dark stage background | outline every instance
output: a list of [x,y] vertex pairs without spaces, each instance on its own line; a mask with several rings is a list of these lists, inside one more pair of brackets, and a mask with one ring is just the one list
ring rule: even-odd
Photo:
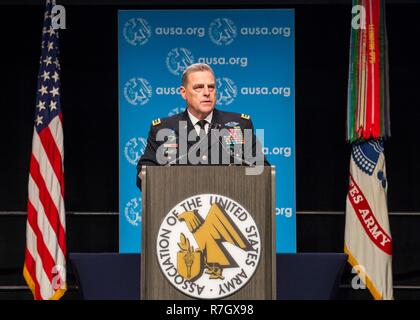
[[[296,131],[297,239],[299,252],[342,252],[344,240],[344,215],[350,152],[350,147],[345,143],[346,101],[351,9],[351,1],[290,1],[283,5],[274,5],[269,2],[236,1],[237,5],[222,5],[220,1],[210,5],[184,2],[173,4],[169,1],[135,5],[133,1],[123,1],[123,6],[110,1],[87,1],[92,5],[80,5],[80,1],[57,1],[67,8],[67,30],[61,31],[61,90],[65,141],[65,191],[66,195],[68,252],[118,252],[118,114],[117,9],[196,8],[295,8],[296,42]],[[10,1],[10,5],[0,4],[1,70],[0,83],[0,135],[2,150],[0,161],[0,299],[30,299],[31,295],[24,282],[21,273],[24,258],[28,170],[31,147],[43,11],[42,1]],[[389,46],[392,138],[384,144],[389,185],[388,193],[391,228],[394,244],[394,282],[396,299],[420,299],[420,169],[419,158],[420,97],[419,93],[420,53],[418,42],[420,35],[420,3],[415,1],[389,1],[386,8]],[[351,273],[347,269],[340,290],[340,299],[371,299],[367,291],[350,289]],[[72,272],[69,268],[70,289],[63,299],[79,298]]]

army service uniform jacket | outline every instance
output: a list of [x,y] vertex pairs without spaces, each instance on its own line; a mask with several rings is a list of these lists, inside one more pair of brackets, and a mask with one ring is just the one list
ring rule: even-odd
[[[206,148],[206,152],[198,151],[197,150],[202,140],[198,135],[188,114],[187,109],[183,112],[167,118],[157,119],[152,122],[147,141],[147,145],[143,154],[139,160],[137,166],[137,186],[141,189],[141,182],[138,176],[142,169],[142,166],[171,165],[230,165],[234,164],[239,165],[254,165],[257,152],[259,152],[259,158],[263,157],[261,146],[256,138],[252,122],[249,116],[242,114],[230,112],[226,112],[214,109],[211,123],[207,135]],[[252,132],[252,154],[244,151],[245,137],[249,137],[250,132]],[[201,159],[199,163],[191,163],[191,152],[199,155]],[[218,139],[214,132],[214,128],[226,134]],[[242,145],[242,153],[235,153],[235,145]],[[214,159],[214,152],[211,151],[212,148],[218,148],[217,159]],[[264,156],[264,165],[270,165]],[[163,134],[164,138],[158,136],[160,129]],[[185,132],[189,135],[185,141]],[[165,162],[160,161],[163,155]],[[180,143],[184,143],[184,147],[181,147]],[[249,129],[246,134],[244,129]],[[226,159],[230,160],[227,164]]]

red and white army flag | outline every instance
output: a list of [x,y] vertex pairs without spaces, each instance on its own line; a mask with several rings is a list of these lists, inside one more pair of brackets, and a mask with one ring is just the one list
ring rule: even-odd
[[390,137],[390,108],[389,97],[387,43],[385,17],[385,1],[377,0],[353,0],[353,15],[350,43],[350,53],[347,114],[347,141],[352,143],[350,167],[349,188],[346,204],[345,251],[349,256],[349,262],[359,274],[360,278],[368,288],[375,299],[393,299],[392,264],[392,241],[388,217],[387,200],[387,184],[383,140]]
[[378,140],[369,140],[371,141],[353,144],[352,149],[350,167],[349,187],[346,204],[345,251],[349,256],[349,262],[358,273],[360,278],[366,285],[375,299],[382,299],[386,300],[393,299],[392,260],[392,241],[388,219],[387,198],[387,184],[384,151],[382,142]]

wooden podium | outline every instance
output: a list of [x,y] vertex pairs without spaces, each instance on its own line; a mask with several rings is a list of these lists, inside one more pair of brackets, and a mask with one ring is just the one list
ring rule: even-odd
[[[164,299],[187,299],[202,298],[187,294],[180,290],[169,281],[169,276],[164,273],[159,261],[159,234],[161,226],[166,221],[175,223],[175,217],[179,220],[182,216],[174,216],[169,219],[168,213],[178,204],[187,199],[196,195],[207,194],[220,195],[228,198],[239,204],[252,218],[258,228],[260,244],[259,249],[259,260],[251,276],[246,279],[246,283],[239,289],[225,295],[222,299],[246,300],[251,299],[276,299],[276,260],[275,237],[275,168],[267,166],[263,168],[263,172],[258,175],[247,175],[246,171],[250,167],[238,166],[151,166],[143,168],[144,178],[142,182],[142,245],[141,272],[141,299],[147,300]],[[220,284],[220,292],[228,291],[238,283],[242,283],[240,276],[228,281],[225,276],[231,269],[222,269],[218,274],[216,270],[212,277],[218,276],[229,283]],[[207,249],[213,245],[220,246],[221,241],[212,236],[211,241],[206,243]],[[227,235],[227,239],[238,239],[236,243],[244,243],[231,227],[233,236]],[[246,259],[248,265],[252,265],[252,259],[255,255],[250,251]],[[177,244],[163,239],[161,243],[163,247]],[[235,225],[234,221],[227,217],[225,225]],[[224,217],[223,213],[216,207],[216,215]],[[179,274],[172,281],[183,281]],[[237,214],[239,210],[234,211],[238,217],[245,216],[245,213]],[[188,277],[192,276],[190,263],[188,271]],[[209,265],[209,256],[202,263]],[[207,272],[214,269],[201,267]],[[178,266],[184,262],[178,258]],[[196,242],[205,241],[204,236]],[[177,266],[173,258],[173,269]],[[208,219],[198,218],[202,222]],[[223,243],[223,252],[227,246]],[[247,227],[248,232],[253,227]],[[191,285],[192,281],[184,283]],[[165,255],[160,252],[160,257]],[[169,268],[168,274],[172,272]],[[205,275],[206,279],[210,277]]]

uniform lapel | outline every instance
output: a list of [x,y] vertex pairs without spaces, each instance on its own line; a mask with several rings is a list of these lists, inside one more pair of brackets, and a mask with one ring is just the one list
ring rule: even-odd
[[[220,113],[221,112],[216,109],[213,110],[213,115],[210,128],[212,127],[216,128],[216,125],[222,125],[222,121]],[[218,129],[220,129],[219,127]]]
[[222,117],[220,113],[221,112],[216,109],[213,110],[213,115],[210,127],[209,128],[208,134],[209,142],[209,148],[210,148],[216,143],[218,143],[218,139],[215,138],[211,133],[212,128],[216,129],[217,130],[221,130],[223,126],[222,121],[223,121]]
[[[187,121],[187,139],[191,131],[192,133],[193,131],[192,135],[197,138],[198,136],[196,133],[196,131],[188,114],[187,108],[183,113],[182,117],[182,121]],[[188,145],[190,146],[196,143],[196,140],[187,140],[188,141]]]

